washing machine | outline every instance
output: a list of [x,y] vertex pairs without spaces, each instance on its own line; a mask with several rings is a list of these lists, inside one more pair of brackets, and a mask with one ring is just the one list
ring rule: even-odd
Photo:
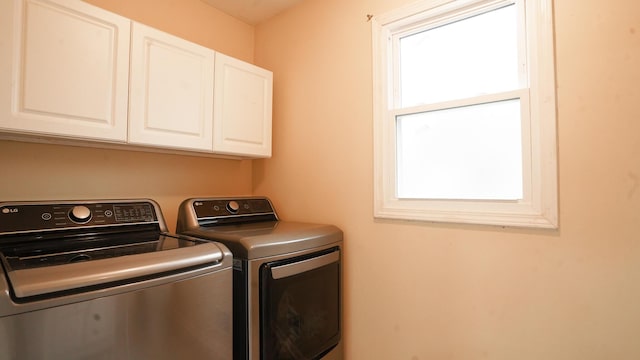
[[306,359],[341,360],[343,356],[342,341],[342,254],[343,232],[333,225],[286,221],[280,220],[270,200],[265,197],[216,197],[212,198],[194,198],[183,201],[179,208],[176,232],[183,235],[222,243],[230,249],[233,255],[233,342],[234,360],[269,360]]
[[84,200],[0,202],[0,360],[77,360],[96,359],[139,360],[207,359],[232,360],[232,292],[233,276],[231,252],[222,244],[169,233],[159,205],[151,199],[118,199],[114,200]]

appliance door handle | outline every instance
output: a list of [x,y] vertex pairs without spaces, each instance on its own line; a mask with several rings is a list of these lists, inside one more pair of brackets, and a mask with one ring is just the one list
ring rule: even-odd
[[21,298],[121,281],[167,273],[186,268],[212,266],[222,263],[224,252],[214,243],[204,243],[199,245],[174,249],[170,251],[164,251],[67,264],[63,265],[8,271],[7,274],[16,297]]
[[338,250],[331,253],[297,262],[278,266],[271,268],[272,276],[274,280],[283,278],[309,271],[332,263],[338,262],[340,258],[340,251]]

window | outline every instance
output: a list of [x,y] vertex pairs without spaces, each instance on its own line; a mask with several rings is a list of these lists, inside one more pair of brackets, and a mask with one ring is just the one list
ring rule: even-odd
[[557,228],[557,184],[555,88],[551,0],[425,0],[373,18],[374,100],[374,215],[379,218],[484,224],[508,226]]

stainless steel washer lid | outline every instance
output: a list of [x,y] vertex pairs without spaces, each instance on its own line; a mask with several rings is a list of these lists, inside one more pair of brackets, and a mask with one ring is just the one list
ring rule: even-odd
[[23,298],[98,285],[162,274],[190,268],[213,266],[222,263],[225,255],[222,249],[216,243],[204,243],[194,246],[189,246],[166,251],[159,251],[142,254],[117,257],[92,261],[73,263],[62,265],[14,270],[7,270],[7,276],[16,297]]
[[117,284],[137,282],[143,279],[157,279],[172,276],[178,273],[231,266],[231,254],[225,246],[200,239],[191,239],[185,236],[175,236],[168,233],[158,203],[149,199],[123,199],[117,200],[6,202],[0,203],[0,266],[4,271],[1,295],[8,296],[10,289],[14,298],[24,302],[37,300],[44,297],[50,298],[65,294],[74,294],[111,287]]
[[198,238],[217,241],[227,246],[231,251],[234,257],[247,260],[277,255],[290,253],[332,244],[342,241],[343,237],[342,231],[333,225],[280,221],[270,221],[233,225],[225,225],[209,227],[198,227],[181,231],[184,234]]

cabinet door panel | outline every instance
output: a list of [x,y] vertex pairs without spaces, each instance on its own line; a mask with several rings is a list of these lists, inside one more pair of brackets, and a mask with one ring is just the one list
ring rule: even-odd
[[217,54],[216,61],[216,76],[214,118],[214,151],[221,153],[234,154],[261,157],[271,157],[272,88],[272,73],[266,70],[222,54]]
[[0,127],[23,132],[33,132],[65,136],[126,142],[127,100],[130,23],[127,19],[79,1],[67,0],[23,0],[19,1],[2,1],[1,10],[13,15],[10,21],[11,29],[2,29],[0,70],[2,86],[0,107],[3,115],[0,119]]
[[214,65],[215,52],[211,50],[138,23],[134,23],[132,45],[130,103],[129,118],[130,124],[129,139],[131,143],[208,151],[212,150],[213,97]]

